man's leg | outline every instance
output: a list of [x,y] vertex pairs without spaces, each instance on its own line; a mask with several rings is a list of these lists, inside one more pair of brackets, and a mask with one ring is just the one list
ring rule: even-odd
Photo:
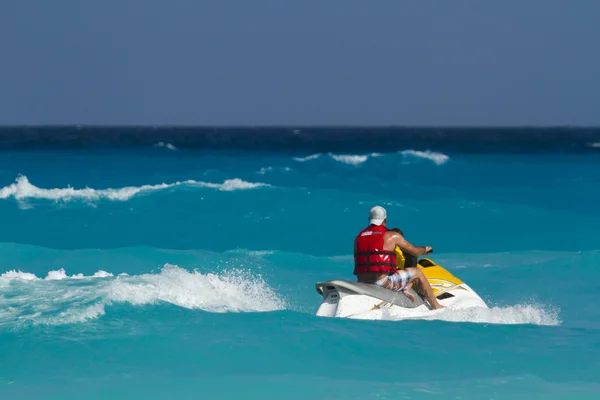
[[378,281],[375,282],[376,285],[381,286],[394,291],[402,291],[411,301],[415,300],[414,296],[408,291],[412,286],[413,282],[417,282],[421,288],[425,291],[427,299],[434,309],[444,308],[437,300],[433,294],[431,287],[422,272],[419,268],[404,268],[399,270],[392,274],[387,276]]
[[433,308],[436,309],[445,308],[438,301],[434,295],[431,287],[429,283],[423,273],[419,268],[406,268],[410,273],[412,278],[409,282],[409,288],[413,282],[416,282],[419,287],[425,294],[427,299]]
[[412,281],[415,277],[414,272],[409,271],[409,269],[404,268],[398,270],[394,273],[386,276],[378,281],[375,282],[376,285],[381,286],[390,290],[397,291],[401,291],[412,302],[416,301],[414,295],[409,292],[410,288],[412,285]]

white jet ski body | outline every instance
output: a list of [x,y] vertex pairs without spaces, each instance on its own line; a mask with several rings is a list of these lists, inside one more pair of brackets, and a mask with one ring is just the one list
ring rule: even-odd
[[[401,292],[393,291],[376,285],[342,280],[330,280],[330,281],[316,283],[316,289],[323,299],[316,313],[317,316],[346,318],[379,319],[388,314],[391,319],[405,319],[426,317],[439,310],[433,310],[428,302],[417,292],[411,288],[411,292],[415,298],[414,302]],[[489,308],[476,292],[465,283],[431,260],[425,258],[420,260],[418,266],[423,272],[432,287],[435,296],[442,305],[449,309],[460,309],[476,307]]]

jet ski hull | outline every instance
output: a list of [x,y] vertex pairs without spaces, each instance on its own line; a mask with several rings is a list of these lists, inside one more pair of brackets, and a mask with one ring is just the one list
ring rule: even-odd
[[[338,280],[316,283],[316,289],[323,299],[316,313],[317,316],[348,318],[380,318],[389,313],[391,318],[398,319],[423,317],[435,312],[420,294],[413,290],[410,291],[415,297],[414,303],[401,292],[397,292],[371,284]],[[486,304],[474,290],[440,266],[428,259],[421,259],[418,266],[422,270],[439,302],[444,306],[450,309],[455,309],[476,307],[489,308]]]

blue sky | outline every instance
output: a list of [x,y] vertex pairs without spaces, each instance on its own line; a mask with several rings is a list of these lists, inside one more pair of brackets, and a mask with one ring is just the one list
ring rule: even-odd
[[0,5],[0,124],[104,124],[201,125],[600,125],[600,2],[592,0],[456,1],[252,0],[173,0],[63,1],[33,1],[3,0]]

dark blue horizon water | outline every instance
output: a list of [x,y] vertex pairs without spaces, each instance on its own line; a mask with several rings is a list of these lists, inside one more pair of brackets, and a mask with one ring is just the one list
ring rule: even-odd
[[403,149],[444,151],[457,154],[480,153],[596,153],[600,151],[600,127],[346,127],[342,126],[318,127],[291,126],[287,127],[198,127],[176,126],[78,126],[0,126],[0,149],[14,150],[63,148],[67,149],[88,148],[130,148],[152,146],[158,143],[169,144],[181,149],[186,148],[190,149],[295,152],[393,152]]

